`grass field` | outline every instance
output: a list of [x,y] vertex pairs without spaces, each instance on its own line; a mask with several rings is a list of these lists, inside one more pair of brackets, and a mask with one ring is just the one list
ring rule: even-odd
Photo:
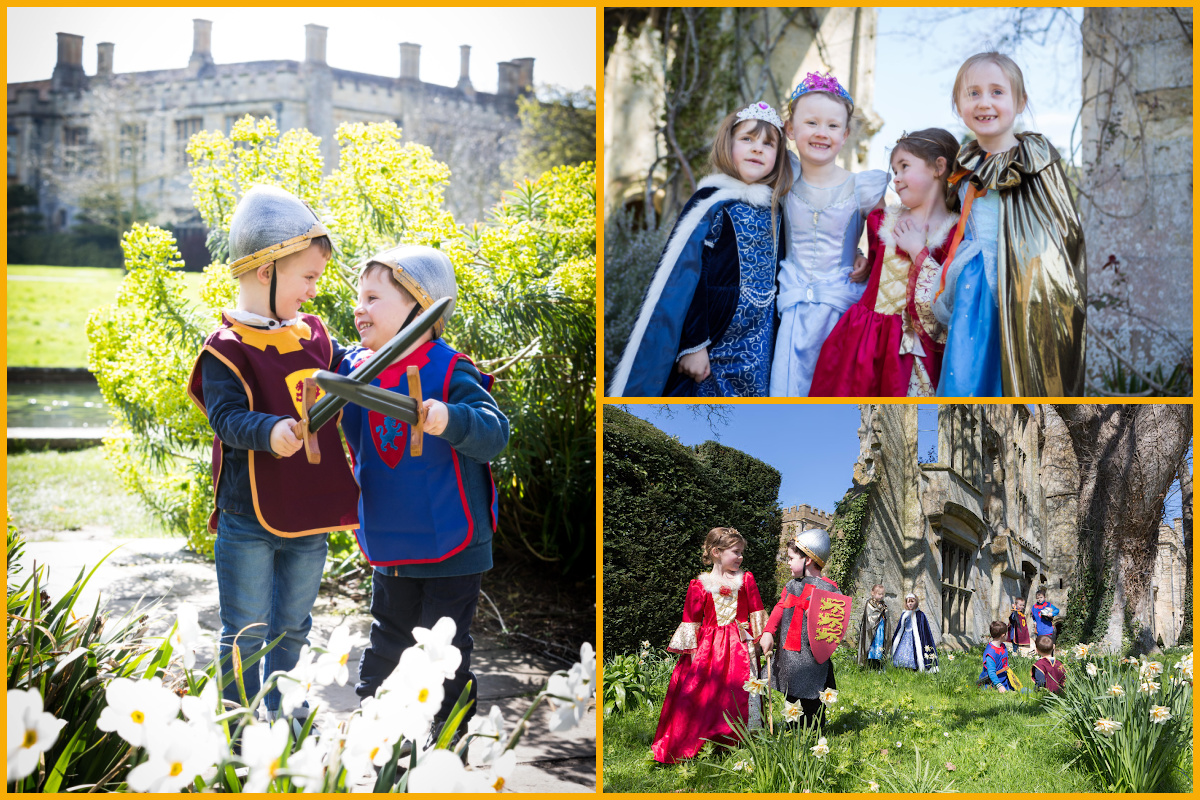
[[[835,656],[835,673],[839,694],[824,731],[829,747],[829,792],[866,792],[871,780],[886,785],[882,777],[914,775],[918,752],[936,788],[964,792],[1099,792],[1096,780],[1074,764],[1077,753],[1043,706],[1044,694],[1002,694],[974,686],[981,667],[981,651],[958,653],[952,662],[942,653],[940,673],[932,675],[890,668],[884,673],[863,671],[854,662],[854,648],[839,648]],[[733,769],[734,763],[751,758],[748,750],[707,747],[697,758],[675,765],[660,765],[649,754],[674,658],[651,657],[655,706],[605,716],[603,724],[603,783],[605,792],[750,792],[744,773]],[[1191,792],[1192,755],[1189,749],[1174,776],[1172,790]],[[1020,676],[1028,676],[1033,661],[1014,657],[1011,663]],[[1168,667],[1178,661],[1183,651],[1161,659]],[[781,710],[778,701],[774,706],[778,727]]]
[[159,522],[135,499],[129,496],[107,467],[101,447],[68,452],[48,451],[7,455],[7,502],[12,521],[30,538],[46,538],[49,532],[78,530],[86,525],[111,526],[117,536],[166,536]]
[[[7,366],[68,367],[85,367],[87,358],[86,324],[89,313],[96,306],[113,303],[120,287],[123,271],[119,269],[17,265],[8,265],[7,270]],[[188,298],[194,302],[199,300],[200,273],[184,273]]]

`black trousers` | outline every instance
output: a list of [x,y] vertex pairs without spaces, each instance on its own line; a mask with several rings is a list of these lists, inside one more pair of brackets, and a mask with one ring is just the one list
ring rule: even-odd
[[[360,698],[374,696],[380,686],[396,667],[403,651],[416,644],[412,632],[415,627],[432,628],[441,617],[450,617],[456,623],[456,633],[452,643],[461,651],[462,661],[454,677],[444,684],[445,695],[437,720],[445,721],[468,681],[473,684],[469,696],[472,701],[477,699],[477,682],[469,667],[473,646],[470,628],[479,597],[482,574],[437,578],[393,577],[374,570],[371,606],[373,620],[368,645],[359,661],[359,682],[354,689]],[[475,707],[473,703],[463,722],[474,716]]]

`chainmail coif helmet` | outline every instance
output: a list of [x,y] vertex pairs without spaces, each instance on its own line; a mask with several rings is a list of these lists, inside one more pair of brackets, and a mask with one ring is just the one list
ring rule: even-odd
[[326,229],[309,206],[286,190],[269,186],[254,186],[242,197],[235,210],[230,224],[229,241],[230,273],[234,278],[257,269],[263,264],[306,249],[314,238],[329,235]]
[[451,302],[434,326],[434,335],[441,337],[447,321],[453,316],[457,294],[457,287],[454,268],[448,257],[442,252],[432,247],[420,245],[399,245],[375,255],[363,266],[364,271],[372,263],[379,263],[388,267],[396,281],[411,294],[422,311],[429,308],[436,301],[444,297],[451,297]]
[[829,534],[824,528],[814,528],[802,532],[796,535],[794,541],[797,548],[815,561],[820,567],[824,567],[830,555],[831,545]]

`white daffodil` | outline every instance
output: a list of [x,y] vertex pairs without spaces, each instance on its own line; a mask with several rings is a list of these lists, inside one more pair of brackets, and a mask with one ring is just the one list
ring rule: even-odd
[[195,777],[213,767],[219,756],[215,741],[206,737],[197,742],[194,727],[180,720],[176,719],[147,729],[148,739],[145,749],[149,758],[131,770],[127,778],[129,788],[136,792],[175,793],[192,783]]
[[102,711],[97,723],[99,730],[114,731],[133,746],[144,747],[147,743],[147,727],[162,727],[178,715],[181,705],[180,698],[160,683],[149,679],[136,681],[125,678],[117,678],[110,683],[106,690],[107,705]]
[[1154,724],[1162,724],[1173,718],[1172,714],[1169,707],[1156,705],[1151,707],[1149,714],[1151,719]]
[[816,745],[809,749],[817,759],[824,759],[830,751],[825,737],[820,737]]
[[754,677],[750,677],[743,685],[743,689],[753,696],[758,696],[764,693],[767,684],[766,680]]
[[1192,654],[1190,653],[1182,658],[1179,662],[1177,662],[1174,668],[1180,670],[1182,675],[1186,680],[1191,681],[1193,678],[1192,663]]
[[398,665],[381,685],[380,696],[391,695],[389,702],[399,702],[402,707],[418,712],[425,720],[432,720],[440,709],[444,698],[444,674],[433,662],[429,654],[423,648],[411,647],[402,652]]
[[302,705],[318,683],[318,666],[314,661],[315,655],[308,645],[304,645],[300,651],[296,665],[290,670],[279,677],[276,686],[281,695],[281,710],[284,715],[290,715],[298,707]]
[[580,653],[581,659],[579,663],[587,680],[592,686],[594,691],[596,672],[596,655],[593,647],[590,643],[586,642],[580,646]]
[[352,648],[359,643],[353,634],[349,621],[345,621],[331,633],[327,646],[327,652],[320,655],[315,666],[315,681],[324,686],[334,682],[343,687],[349,679],[348,662]]
[[198,620],[198,609],[189,603],[183,602],[178,607],[176,624],[168,638],[174,652],[181,656],[185,668],[190,670],[194,667],[196,658],[195,648],[202,643],[204,636]]
[[1122,723],[1106,718],[1099,718],[1094,725],[1094,730],[1110,736],[1122,727]]
[[877,782],[873,781],[868,781],[868,792],[879,792],[880,786]]
[[248,775],[243,787],[246,793],[260,793],[265,792],[280,770],[284,750],[288,742],[290,727],[290,719],[280,719],[271,724],[257,723],[247,725],[242,734],[242,760],[248,768]]
[[1143,679],[1156,677],[1163,672],[1163,665],[1159,662],[1155,661],[1153,662],[1146,662],[1140,667],[1139,674]]
[[643,640],[641,643],[641,649],[645,650],[649,650],[651,646],[650,640]]
[[587,712],[594,692],[594,683],[588,680],[583,666],[577,662],[567,674],[557,673],[549,679],[545,692],[552,707],[552,717],[548,729],[553,732],[568,730],[578,725]]
[[429,656],[430,662],[442,675],[445,680],[452,680],[461,664],[462,656],[458,648],[452,643],[456,633],[456,625],[450,617],[443,617],[437,621],[431,629],[417,627],[413,629],[413,637]]
[[1119,697],[1125,695],[1125,690],[1121,684],[1114,684],[1108,689],[1107,693],[1111,696]]
[[504,729],[504,721],[499,705],[493,705],[486,717],[477,715],[469,722],[467,733],[470,738],[469,756],[472,761],[483,764],[491,763],[503,755],[507,741]]
[[1158,691],[1160,687],[1159,683],[1154,681],[1144,680],[1139,685],[1139,693],[1152,693]]
[[289,756],[286,771],[290,774],[292,782],[306,792],[321,792],[324,787],[325,776],[328,764],[329,748],[327,741],[333,742],[336,737],[327,737],[320,740],[312,736],[308,736],[299,749]]
[[379,720],[357,716],[352,719],[350,724],[343,756],[343,763],[352,778],[372,777],[375,768],[385,766],[391,758],[399,737],[396,732]]
[[793,703],[789,703],[785,700],[783,708],[783,716],[786,722],[798,722],[803,715],[802,705],[799,699]]
[[517,764],[517,757],[515,751],[507,751],[491,765],[490,771],[486,775],[484,779],[488,784],[493,792],[502,792]]
[[394,691],[384,692],[382,689],[370,705],[364,703],[362,716],[379,723],[387,732],[389,739],[398,742],[401,738],[416,742],[424,742],[430,733],[433,718],[429,713],[428,705],[412,701],[411,693]]
[[827,689],[819,692],[819,697],[822,703],[826,706],[832,706],[837,702],[838,692],[836,689]]
[[1096,664],[1092,662],[1088,662],[1085,668],[1087,674],[1091,677],[1095,677],[1099,674],[1099,670]]
[[1076,659],[1081,660],[1085,659],[1088,655],[1090,651],[1088,645],[1080,643],[1076,645],[1073,650],[1073,654]]
[[25,778],[33,772],[40,762],[41,754],[53,746],[67,721],[55,718],[53,714],[44,711],[43,698],[37,690],[8,689],[6,697],[8,726],[7,741],[7,781],[11,782]]
[[449,750],[434,749],[428,751],[420,757],[416,766],[409,774],[407,788],[410,793],[488,793],[494,791],[482,774],[468,771],[462,763],[459,757]]

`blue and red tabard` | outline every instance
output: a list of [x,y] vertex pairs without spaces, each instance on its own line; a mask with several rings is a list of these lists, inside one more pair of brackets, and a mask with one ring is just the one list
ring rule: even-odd
[[[460,552],[473,540],[474,522],[462,479],[459,453],[439,436],[424,436],[423,455],[413,458],[408,451],[409,424],[350,403],[343,411],[342,425],[354,464],[354,473],[361,490],[359,517],[362,524],[356,532],[361,550],[373,566],[389,566],[441,562]],[[424,398],[445,402],[457,360],[469,358],[446,345],[441,339],[434,339],[384,370],[371,384],[407,395],[409,391],[406,372],[409,365],[418,366]],[[494,531],[497,515],[497,492],[491,480],[491,522]],[[351,369],[371,354],[367,350],[353,355],[348,365]],[[484,388],[490,388],[493,378],[484,374]]]
[[[309,464],[303,450],[284,459],[267,452],[248,451],[250,484],[256,518],[267,531],[288,538],[354,528],[358,523],[356,508],[358,489],[344,456],[336,425],[327,424],[318,431],[317,438],[323,457],[320,464]],[[251,411],[300,419],[302,381],[320,369],[329,369],[333,353],[331,339],[319,318],[303,313],[295,324],[268,331],[243,325],[223,316],[221,325],[206,341],[202,350],[213,355],[236,375],[244,387]],[[206,414],[199,356],[189,378],[188,395]],[[224,445],[214,437],[213,462],[213,487],[218,487]],[[217,511],[209,519],[210,530],[215,530]]]

